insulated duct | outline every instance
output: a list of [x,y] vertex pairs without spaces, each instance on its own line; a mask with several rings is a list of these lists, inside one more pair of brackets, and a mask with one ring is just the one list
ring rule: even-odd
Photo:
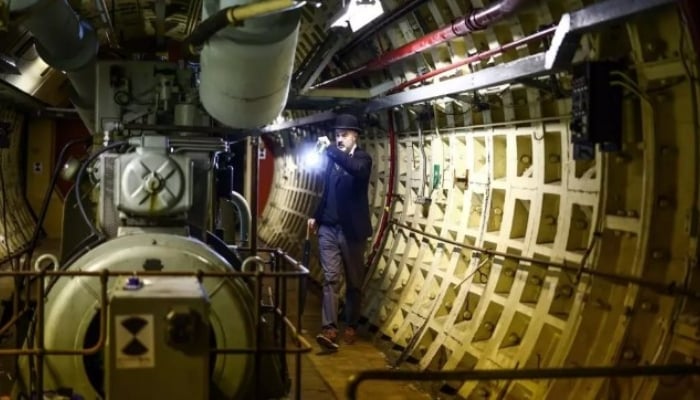
[[[232,128],[248,129],[258,127],[271,122],[281,113],[286,103],[290,86],[301,13],[297,8],[291,11],[275,13],[243,21],[241,25],[230,25],[216,33],[207,40],[201,53],[201,67],[200,98],[207,112],[220,122]],[[221,10],[229,7],[262,2],[239,0],[204,0],[202,14],[205,21]]]
[[98,39],[94,30],[88,23],[81,21],[79,17],[65,0],[13,0],[10,4],[10,9],[34,37],[36,49],[41,58],[49,65],[54,68],[65,72],[73,87],[73,92],[71,100],[89,131],[93,132],[94,122],[95,88],[95,61],[99,45]]

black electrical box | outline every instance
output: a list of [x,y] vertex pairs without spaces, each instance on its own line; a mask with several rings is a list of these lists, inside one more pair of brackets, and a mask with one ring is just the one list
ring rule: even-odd
[[572,133],[571,138],[574,148],[587,149],[583,151],[574,151],[574,159],[578,160],[585,159],[589,160],[595,158],[595,151],[585,151],[594,148],[596,143],[600,145],[600,151],[607,152],[613,152],[621,150],[622,131],[622,88],[612,83],[612,71],[619,70],[620,66],[618,63],[605,61],[595,61],[578,64],[573,67],[572,88],[572,107],[570,127]]

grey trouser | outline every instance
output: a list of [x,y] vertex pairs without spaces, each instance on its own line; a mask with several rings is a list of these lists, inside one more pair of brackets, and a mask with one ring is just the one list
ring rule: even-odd
[[361,306],[361,289],[365,273],[364,256],[367,241],[347,241],[340,227],[321,225],[318,230],[320,259],[324,274],[322,312],[322,320],[323,328],[331,325],[338,326],[338,304],[343,272],[345,276],[346,287],[345,320],[347,326],[356,327],[360,318]]

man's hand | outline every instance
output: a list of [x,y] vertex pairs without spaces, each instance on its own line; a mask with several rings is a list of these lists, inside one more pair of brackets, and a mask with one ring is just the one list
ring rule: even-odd
[[330,141],[327,136],[322,136],[317,139],[316,150],[318,153],[322,153],[324,150],[330,146]]
[[314,218],[310,218],[307,222],[307,229],[309,234],[316,234],[318,226],[317,227],[316,221]]

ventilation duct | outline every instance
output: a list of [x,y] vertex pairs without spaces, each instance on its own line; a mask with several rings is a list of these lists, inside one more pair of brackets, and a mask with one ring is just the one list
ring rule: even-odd
[[34,37],[38,54],[49,66],[64,72],[72,84],[73,92],[71,99],[87,128],[92,132],[94,125],[95,84],[95,61],[99,44],[95,31],[74,12],[66,0],[13,0],[10,4],[11,10]]
[[[278,12],[255,18],[247,19],[240,25],[230,25],[214,34],[205,42],[201,55],[201,67],[200,98],[207,112],[220,122],[232,128],[250,129],[262,126],[273,121],[282,111],[286,103],[290,86],[301,12],[297,9],[290,11]],[[208,19],[226,8],[261,2],[240,0],[228,1],[210,1],[203,2],[203,26]],[[291,5],[304,2],[289,1]]]

